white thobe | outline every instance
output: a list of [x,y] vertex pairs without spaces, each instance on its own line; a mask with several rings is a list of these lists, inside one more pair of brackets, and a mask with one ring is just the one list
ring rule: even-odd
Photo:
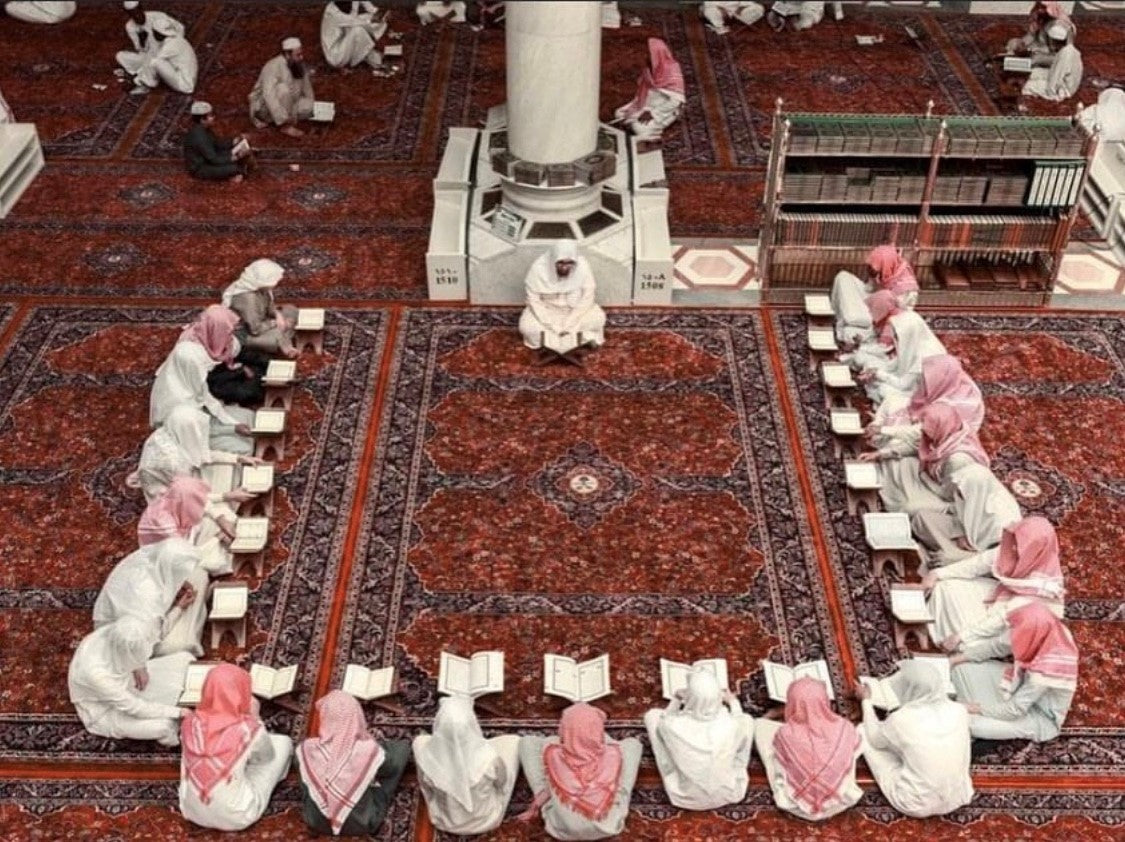
[[[819,813],[810,812],[804,803],[796,800],[790,791],[786,772],[778,762],[773,747],[775,738],[783,723],[759,718],[755,724],[754,743],[764,766],[774,799],[778,808],[808,821],[821,821],[834,816],[858,802],[863,793],[856,781],[856,773],[854,761],[850,772],[841,782],[833,796],[827,800]],[[862,729],[856,726],[860,739],[855,751],[855,758],[859,757],[863,749]]]
[[197,789],[189,781],[182,767],[179,794],[180,810],[186,819],[200,826],[225,831],[243,830],[258,821],[268,806],[272,792],[287,773],[293,752],[293,742],[288,736],[271,734],[264,729],[259,730],[251,745],[231,771],[229,778],[215,786],[211,791],[209,803],[202,802]]
[[1085,108],[1079,114],[1079,122],[1092,133],[1095,129],[1100,132],[1099,139],[1102,143],[1116,143],[1125,142],[1125,91],[1118,87],[1111,87],[1102,91],[1096,104]]
[[[626,118],[624,115],[630,104],[618,108],[615,113],[616,119],[622,119],[631,132],[640,140],[655,140],[660,138],[664,129],[673,123],[679,117],[685,102],[684,94],[676,91],[653,88],[647,94],[643,108],[635,116]],[[647,113],[651,115],[649,122],[641,122],[640,117]]]
[[746,25],[752,25],[762,18],[764,14],[764,6],[758,2],[740,2],[736,0],[732,2],[702,2],[700,6],[700,15],[714,31],[721,34],[730,31],[725,22],[729,19],[737,20]]
[[422,25],[427,25],[441,19],[446,18],[458,23],[466,21],[466,3],[462,0],[455,0],[449,3],[444,3],[439,0],[427,0],[416,5],[416,12]]
[[[923,510],[912,516],[912,530],[922,544],[930,550],[930,561],[937,565],[950,563],[998,545],[1004,528],[1022,520],[1022,513],[1016,500],[989,468],[974,462],[961,468],[951,475],[949,484],[952,494],[951,508],[945,511]],[[972,550],[961,549],[956,543],[959,538],[969,542]]]
[[[137,77],[137,81],[149,87],[156,87],[156,72],[152,66],[161,48],[161,44],[154,36],[154,24],[163,21],[170,23],[175,29],[175,37],[183,39],[185,32],[183,24],[171,16],[159,11],[145,11],[145,24],[140,25],[130,18],[125,25],[126,34],[133,48],[132,52],[124,49],[116,54],[117,63],[131,76]],[[142,46],[142,32],[146,34]]]
[[290,70],[285,55],[278,55],[268,61],[263,67],[249,97],[250,116],[256,127],[262,128],[271,123],[278,126],[312,117],[315,99],[309,70],[307,67],[303,79],[296,79]]
[[[663,784],[671,802],[682,809],[706,811],[742,801],[748,786],[748,767],[754,728],[754,720],[742,711],[736,699],[729,710],[724,708],[711,720],[700,720],[680,710],[678,700],[673,700],[667,709],[651,709],[645,714],[644,721]],[[705,760],[696,752],[689,758],[678,756],[675,744],[664,737],[668,727],[694,730],[702,735],[701,741],[722,747]],[[702,762],[706,764],[705,778],[698,770]],[[717,765],[716,754],[722,759]]]
[[343,12],[334,3],[328,2],[325,8],[321,25],[321,45],[324,56],[329,65],[336,68],[356,66],[365,61],[373,65],[381,64],[381,56],[376,47],[377,42],[386,33],[387,27],[385,20],[376,20],[375,16],[379,10],[372,2],[357,2],[352,4],[354,11],[350,14]]
[[[503,820],[519,772],[519,753],[521,738],[514,735],[504,735],[488,739],[497,756],[496,763],[470,789],[472,807],[468,809],[449,793],[436,788],[420,768],[418,773],[419,783],[432,824],[439,830],[450,834],[471,835],[486,833],[498,827]],[[432,737],[428,735],[420,735],[414,739],[412,746],[414,757]]]
[[919,314],[911,310],[906,310],[891,317],[890,322],[895,334],[895,355],[884,365],[871,365],[868,370],[874,371],[875,380],[867,386],[868,396],[879,404],[895,390],[909,398],[920,383],[922,372],[922,361],[928,357],[947,353],[945,348]]
[[970,717],[969,725],[972,736],[978,739],[998,740],[1013,739],[1043,742],[1057,737],[1069,712],[1075,691],[1074,684],[1050,679],[1035,672],[1025,671],[1010,696],[1005,697],[1001,690],[1001,683],[1009,664],[992,660],[981,663],[962,664],[952,671],[952,678],[959,698],[981,704],[981,713]]
[[947,814],[969,803],[974,794],[970,773],[970,747],[969,714],[964,706],[948,699],[908,704],[890,714],[884,721],[880,722],[869,698],[862,701],[865,746],[863,755],[881,791],[894,808],[906,815],[918,818]]
[[624,831],[633,789],[639,767],[642,751],[641,743],[633,737],[618,741],[606,736],[606,743],[620,745],[622,757],[620,777],[613,802],[605,816],[597,820],[586,817],[560,801],[550,785],[543,757],[547,745],[560,743],[558,737],[545,738],[528,736],[524,737],[520,749],[520,761],[525,776],[534,796],[547,790],[549,797],[540,810],[547,834],[556,840],[583,840],[600,839],[619,835]]
[[0,124],[11,123],[17,122],[15,116],[11,108],[4,98],[1,91],[0,93]]
[[[127,615],[158,623],[161,631],[160,640],[154,651],[159,655],[187,651],[202,656],[201,637],[207,614],[206,594],[210,576],[200,564],[199,549],[183,538],[169,538],[164,541],[144,546],[120,561],[106,579],[94,604],[93,619],[95,627],[99,628]],[[174,606],[176,593],[185,582],[195,588],[196,598],[186,609]],[[163,565],[158,560],[174,555],[176,562]]]
[[201,408],[222,424],[237,425],[241,420],[210,393],[207,382],[207,375],[218,363],[210,357],[203,345],[194,341],[178,341],[157,371],[150,398],[150,425],[154,428],[162,424],[168,413],[177,405],[187,403]]
[[182,37],[167,38],[158,44],[150,60],[138,67],[134,74],[137,83],[154,88],[161,82],[174,91],[184,94],[193,94],[198,74],[198,61],[194,50],[188,41]]
[[776,0],[771,8],[773,12],[784,17],[798,17],[793,26],[799,30],[807,29],[817,24],[823,19],[825,8],[825,0]]
[[1074,96],[1081,84],[1083,75],[1083,64],[1080,52],[1073,44],[1069,43],[1057,52],[1049,68],[1033,68],[1022,90],[1023,95],[1038,97],[1054,101],[1061,101]]
[[74,15],[77,9],[77,3],[72,0],[14,0],[5,4],[5,10],[8,15],[18,20],[30,23],[53,24],[59,23],[68,19]]
[[117,670],[107,652],[106,640],[110,631],[108,627],[91,632],[81,641],[71,661],[68,672],[68,687],[70,699],[85,728],[93,734],[118,739],[157,740],[166,745],[177,745],[180,710],[175,704],[183,687],[186,671],[193,658],[187,653],[178,653],[149,660],[145,667],[148,673],[148,683],[143,691],[136,690],[134,673]]

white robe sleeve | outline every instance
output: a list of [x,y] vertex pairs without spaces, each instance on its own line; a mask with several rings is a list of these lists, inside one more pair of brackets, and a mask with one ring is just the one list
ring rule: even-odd
[[124,715],[139,719],[179,719],[181,715],[181,708],[149,701],[136,694],[129,691],[120,676],[113,675],[103,667],[95,666],[86,675],[86,685],[96,696],[100,703]]

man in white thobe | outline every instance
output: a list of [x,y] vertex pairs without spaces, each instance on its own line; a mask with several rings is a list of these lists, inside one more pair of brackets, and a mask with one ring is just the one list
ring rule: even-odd
[[6,3],[4,7],[6,14],[18,20],[29,23],[54,24],[62,22],[73,16],[77,9],[77,2],[70,0],[66,2],[50,0],[21,0]]
[[728,21],[734,20],[749,26],[761,19],[765,12],[763,5],[758,2],[703,2],[700,6],[700,14],[712,31],[718,34],[725,34],[729,32]]
[[251,119],[256,128],[264,128],[271,124],[278,126],[283,134],[293,137],[301,137],[305,133],[296,127],[296,123],[313,115],[315,100],[309,72],[304,63],[302,45],[297,37],[288,37],[282,43],[282,53],[265,64],[249,97]]
[[[165,41],[173,37],[183,39],[185,29],[182,23],[163,12],[144,10],[139,0],[127,0],[123,5],[129,17],[124,27],[134,50],[121,50],[116,55],[117,62],[134,83],[133,94],[141,94],[156,86],[159,74],[153,65]],[[176,65],[184,65],[182,46],[174,49]],[[182,78],[178,72],[169,73],[167,62],[164,69],[176,83],[182,85]],[[195,65],[195,52],[187,44],[191,65]],[[192,92],[197,70],[191,70],[191,90],[181,92]],[[158,25],[161,37],[157,37]],[[170,84],[175,90],[180,89]]]
[[583,345],[598,347],[604,342],[605,313],[595,301],[596,283],[587,260],[579,255],[577,245],[571,240],[561,240],[532,264],[525,279],[527,306],[519,319],[519,330],[526,346],[533,349],[547,348],[559,354],[566,354]]
[[1047,33],[1049,46],[1054,56],[1049,67],[1037,67],[1033,68],[1022,90],[1023,95],[1038,97],[1054,101],[1062,101],[1075,95],[1081,83],[1083,75],[1083,65],[1080,51],[1074,45],[1071,39],[1072,28],[1057,22],[1048,26]]
[[1083,109],[1078,118],[1080,123],[1089,130],[1100,132],[1099,138],[1102,143],[1116,143],[1125,141],[1125,90],[1119,87],[1111,87],[1102,91],[1096,104]]
[[419,2],[416,7],[416,12],[422,25],[427,25],[442,19],[448,19],[456,23],[461,23],[466,21],[467,6],[464,0],[424,0],[424,2]]
[[325,8],[321,26],[321,43],[323,55],[328,64],[335,68],[352,67],[365,63],[376,69],[382,65],[382,54],[378,44],[387,32],[386,12],[379,9],[371,2],[344,2],[328,2]]
[[825,8],[825,0],[775,0],[768,15],[768,22],[775,31],[780,31],[790,22],[795,30],[802,30],[810,28],[823,20]]

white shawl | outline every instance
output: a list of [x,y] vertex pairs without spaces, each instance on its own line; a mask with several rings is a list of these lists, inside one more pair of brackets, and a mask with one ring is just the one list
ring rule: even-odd
[[415,749],[415,764],[422,775],[438,790],[448,794],[467,811],[473,811],[472,789],[492,768],[498,756],[493,746],[483,735],[469,699],[457,696],[442,698],[435,718],[432,737]]
[[177,593],[199,562],[198,550],[184,538],[172,537],[158,543],[142,547],[119,562],[108,576],[95,602],[93,613],[94,624],[97,628],[125,616],[134,616],[144,620],[154,620],[163,627],[164,617],[173,605]]

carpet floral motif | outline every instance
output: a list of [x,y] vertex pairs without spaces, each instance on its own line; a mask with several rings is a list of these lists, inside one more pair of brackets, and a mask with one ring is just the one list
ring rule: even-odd
[[570,521],[587,530],[600,521],[610,511],[628,501],[639,487],[639,482],[625,467],[600,453],[595,446],[581,441],[553,463],[547,464],[530,482],[530,487],[545,500],[567,516]]

